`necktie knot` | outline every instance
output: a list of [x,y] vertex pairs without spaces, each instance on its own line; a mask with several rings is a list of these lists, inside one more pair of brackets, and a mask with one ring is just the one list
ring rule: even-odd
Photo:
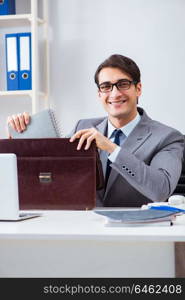
[[122,130],[118,129],[115,129],[114,134],[115,132],[114,137],[114,143],[118,145],[120,145],[120,139],[122,134],[123,136],[123,134]]

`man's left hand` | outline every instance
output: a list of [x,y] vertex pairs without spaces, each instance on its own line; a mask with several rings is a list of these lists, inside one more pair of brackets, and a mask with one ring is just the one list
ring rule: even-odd
[[83,144],[86,142],[86,144],[84,148],[85,150],[89,149],[90,146],[93,140],[95,140],[97,147],[100,149],[108,152],[111,153],[114,151],[117,146],[117,145],[111,142],[108,138],[103,135],[98,131],[94,128],[88,128],[90,129],[85,129],[77,131],[70,139],[70,142],[72,142],[76,139],[78,138],[79,140],[77,148],[77,150],[80,150]]

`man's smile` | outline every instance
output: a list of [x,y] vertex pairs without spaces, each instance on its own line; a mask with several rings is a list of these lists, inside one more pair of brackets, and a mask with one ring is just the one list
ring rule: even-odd
[[114,101],[108,101],[109,104],[115,105],[119,105],[124,103],[127,102],[127,99],[122,99],[124,100]]

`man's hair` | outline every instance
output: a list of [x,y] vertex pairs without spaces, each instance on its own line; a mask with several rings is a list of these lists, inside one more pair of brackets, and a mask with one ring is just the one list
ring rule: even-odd
[[139,81],[140,83],[140,72],[139,68],[135,62],[131,59],[122,55],[116,54],[114,54],[107,58],[104,62],[100,64],[95,73],[94,79],[96,84],[99,85],[99,75],[100,71],[104,68],[110,67],[113,68],[117,68],[126,73],[130,76],[135,83],[136,85]]

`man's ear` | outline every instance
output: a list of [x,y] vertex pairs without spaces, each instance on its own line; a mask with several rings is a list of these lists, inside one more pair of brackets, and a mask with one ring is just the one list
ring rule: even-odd
[[141,96],[142,92],[142,85],[140,81],[139,84],[138,82],[136,86],[137,94],[138,97]]

